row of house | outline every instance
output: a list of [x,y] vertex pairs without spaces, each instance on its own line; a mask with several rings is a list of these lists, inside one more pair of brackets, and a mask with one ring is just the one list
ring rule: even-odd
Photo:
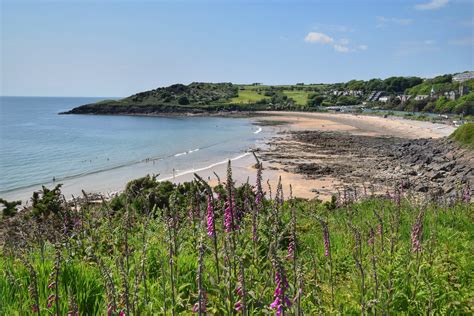
[[335,96],[350,96],[359,97],[363,96],[364,92],[361,90],[333,90],[329,92]]
[[386,103],[390,101],[394,98],[399,99],[403,103],[407,102],[409,99],[413,98],[417,101],[421,101],[429,98],[433,99],[437,99],[443,96],[449,100],[454,100],[461,97],[465,94],[465,88],[461,85],[459,91],[455,91],[453,90],[442,93],[435,93],[433,86],[429,94],[417,95],[408,95],[402,94],[404,95],[391,96],[382,91],[374,92],[368,96],[367,101],[377,101],[381,102]]

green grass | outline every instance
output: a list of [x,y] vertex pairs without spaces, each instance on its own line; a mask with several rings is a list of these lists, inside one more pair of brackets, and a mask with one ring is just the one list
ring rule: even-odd
[[[60,228],[56,232],[61,258],[58,288],[61,314],[65,314],[74,299],[82,315],[105,315],[109,301],[114,299],[121,310],[126,309],[125,298],[130,300],[130,315],[158,315],[169,314],[172,307],[177,315],[192,315],[192,309],[198,298],[199,250],[202,244],[202,287],[206,294],[207,313],[214,315],[228,315],[233,313],[234,305],[239,299],[236,290],[245,279],[246,301],[249,314],[267,315],[276,313],[269,307],[274,298],[276,268],[284,270],[289,284],[285,292],[290,299],[296,298],[301,283],[301,304],[295,303],[284,312],[289,315],[297,314],[297,308],[305,315],[333,314],[354,315],[361,314],[361,300],[366,314],[398,314],[409,315],[430,314],[455,315],[471,313],[474,287],[473,223],[474,209],[471,204],[458,202],[452,205],[422,204],[402,196],[400,205],[386,198],[367,197],[344,206],[316,201],[290,200],[280,205],[277,201],[265,200],[258,213],[252,201],[256,199],[247,186],[235,188],[235,210],[246,211],[238,222],[240,229],[231,233],[223,231],[225,190],[219,189],[223,200],[216,201],[216,252],[213,239],[207,235],[207,203],[204,188],[195,183],[179,186],[148,180],[134,183],[126,193],[102,205],[83,205],[79,213],[69,212],[67,218],[79,219],[79,225],[67,234],[62,233],[65,220],[58,214],[37,221],[33,218],[21,218],[27,233],[32,233],[29,243],[15,245],[22,248],[5,248],[0,259],[0,315],[30,314],[33,298],[28,289],[32,284],[31,274],[23,262],[28,262],[37,274],[41,313],[45,315],[55,314],[55,308],[46,308],[47,297],[54,291],[48,287],[56,256],[53,244],[46,242],[44,261],[40,255],[39,242],[46,236],[36,234],[39,224],[45,232],[56,220]],[[421,252],[412,252],[411,231],[421,210],[425,211],[422,219]],[[295,210],[296,263],[287,258],[289,241],[292,233],[292,210]],[[326,256],[321,219],[327,223],[331,256]],[[258,240],[252,239],[253,213],[256,217]],[[360,233],[360,241],[354,237],[351,226]],[[363,280],[355,259],[360,261],[364,274]],[[368,243],[372,228],[375,232],[373,244]],[[113,294],[107,280],[113,281]],[[216,280],[218,266],[221,280]],[[170,259],[170,245],[174,253]],[[152,214],[149,218],[145,215],[151,210]]]
[[468,148],[474,149],[474,123],[467,123],[459,127],[452,133],[450,137],[454,139],[462,145]]
[[263,99],[271,99],[268,97],[258,93],[254,90],[239,90],[239,94],[238,97],[233,98],[229,100],[229,103],[240,104],[250,104],[255,103]]
[[301,90],[284,90],[283,93],[294,100],[296,104],[301,105],[306,105],[307,103],[309,92]]

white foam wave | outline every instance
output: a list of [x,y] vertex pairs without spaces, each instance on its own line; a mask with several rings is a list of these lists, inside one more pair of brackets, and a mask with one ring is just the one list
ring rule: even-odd
[[186,153],[188,152],[184,152],[176,154],[173,156],[178,157],[184,155],[188,154]]
[[257,134],[261,132],[262,130],[261,126],[260,128],[259,126],[258,130],[255,131],[254,134]]
[[[193,173],[198,172],[210,169],[219,165],[225,164],[227,163],[229,159],[225,159],[225,160],[220,161],[201,168],[185,170],[185,171],[178,173],[175,174],[174,177],[172,176],[160,179],[158,180],[161,181],[165,181],[175,179],[173,178]],[[232,161],[234,161],[245,157],[251,154],[247,152],[245,153],[230,159]]]

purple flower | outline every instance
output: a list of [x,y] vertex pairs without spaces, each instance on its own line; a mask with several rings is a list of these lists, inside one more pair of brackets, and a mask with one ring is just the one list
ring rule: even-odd
[[368,241],[368,245],[373,245],[374,243],[375,236],[375,232],[374,232],[373,228],[370,228],[370,235]]
[[237,311],[241,311],[243,306],[241,301],[240,300],[236,302],[234,306],[234,309]]
[[208,196],[207,216],[207,230],[208,236],[213,236],[215,235],[214,226],[214,213],[213,209],[212,200],[210,194]]
[[285,292],[289,287],[289,285],[286,279],[285,272],[283,268],[279,269],[275,274],[276,289],[275,287],[274,296],[275,300],[269,305],[273,309],[277,309],[276,315],[281,315],[285,304],[287,307],[291,307],[291,302],[286,295]]
[[466,184],[463,191],[463,202],[468,203],[470,203],[471,199],[471,195],[469,183],[466,183]]
[[255,202],[258,207],[261,203],[263,196],[262,183],[261,185],[262,175],[262,167],[261,163],[260,163],[257,169],[256,186]]
[[288,253],[286,257],[287,259],[292,260],[294,259],[295,244],[294,240],[291,240],[288,245]]
[[[207,301],[207,296],[206,292],[203,292],[201,300],[201,313],[206,313],[207,311],[206,307]],[[199,311],[199,301],[195,303],[192,310],[193,313],[198,313]]]
[[323,231],[324,245],[325,251],[325,255],[327,258],[330,254],[330,246],[329,231],[327,225],[324,225]]
[[412,248],[412,252],[417,252],[421,251],[421,240],[423,224],[423,213],[420,213],[417,218],[416,221],[412,227],[411,238]]
[[236,212],[234,207],[235,205],[235,200],[233,194],[231,200],[226,201],[225,205],[224,222],[225,230],[226,232],[230,232],[236,229],[239,229],[239,226],[235,222],[237,219],[236,215],[235,217]]

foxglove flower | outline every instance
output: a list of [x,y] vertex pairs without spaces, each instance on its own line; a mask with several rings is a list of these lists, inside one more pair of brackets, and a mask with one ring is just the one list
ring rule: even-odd
[[285,293],[289,286],[286,278],[284,269],[282,268],[277,270],[275,274],[275,281],[277,285],[274,292],[274,296],[275,300],[270,304],[270,308],[276,309],[276,316],[282,315],[283,309],[285,307],[291,307],[291,302],[288,298]]
[[375,236],[375,232],[374,232],[373,228],[370,228],[370,235],[368,241],[368,245],[373,245],[374,243]]
[[214,236],[215,233],[214,228],[214,212],[213,208],[212,201],[210,194],[208,196],[207,216],[207,230],[208,236]]
[[327,258],[330,254],[330,242],[329,231],[327,225],[325,224],[323,228],[323,235],[324,241],[325,255]]
[[416,221],[412,227],[411,237],[412,251],[413,252],[417,252],[421,251],[421,242],[423,223],[423,213],[420,213],[417,218]]
[[[203,292],[203,295],[201,301],[201,313],[206,313],[207,311],[206,307],[207,301],[207,296],[206,292]],[[193,307],[192,312],[195,313],[199,313],[199,302],[196,302]]]
[[463,193],[463,202],[468,203],[470,203],[471,199],[471,195],[469,183],[467,183],[464,188]]

